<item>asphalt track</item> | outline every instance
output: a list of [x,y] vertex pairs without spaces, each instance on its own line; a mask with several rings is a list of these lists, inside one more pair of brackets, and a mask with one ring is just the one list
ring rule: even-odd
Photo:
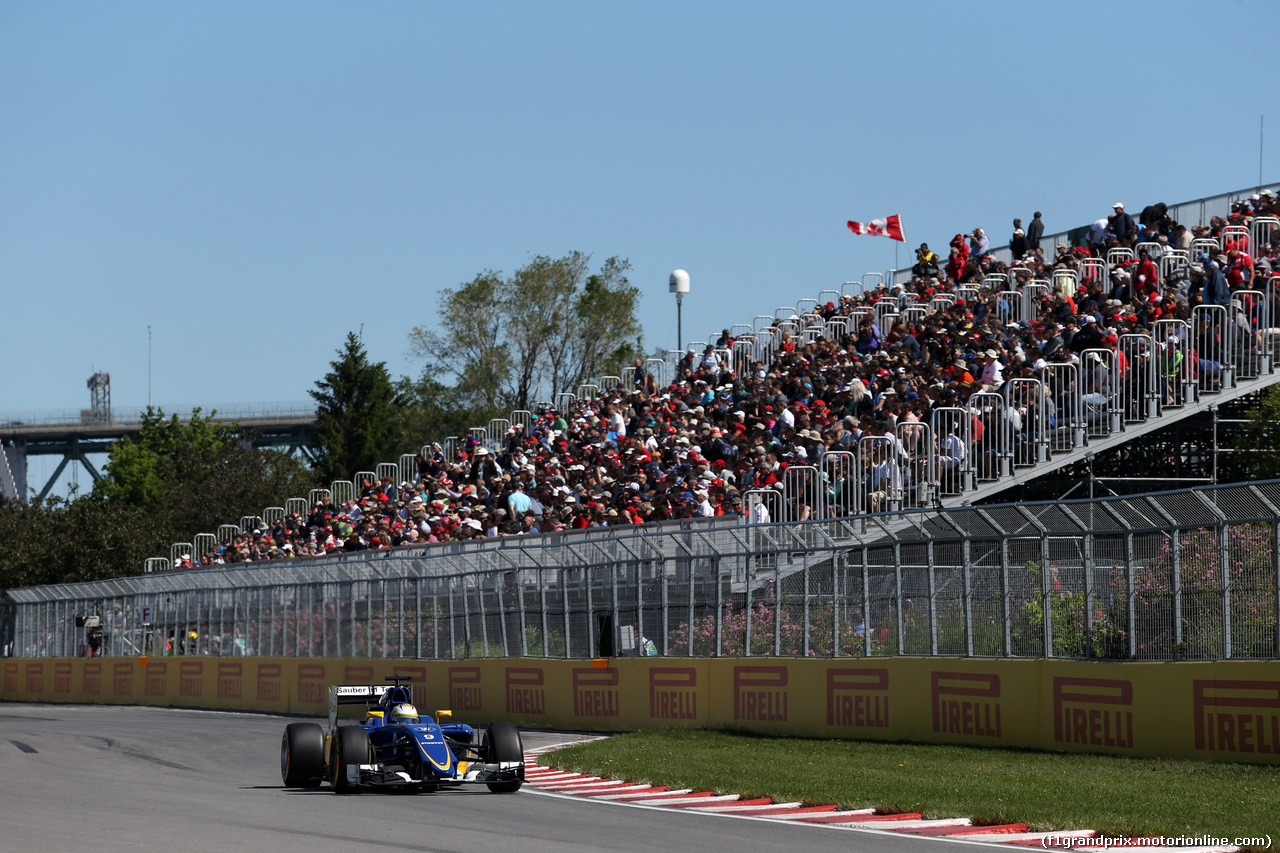
[[[494,795],[481,786],[432,794],[370,794],[338,798],[326,786],[314,791],[283,788],[279,773],[279,743],[284,724],[298,718],[140,707],[0,704],[0,851],[135,853],[140,850],[185,853],[360,851],[494,851],[498,853],[563,853],[575,851],[771,851],[784,850],[904,853],[939,853],[992,846],[957,847],[953,842],[614,805],[524,791],[514,795]],[[573,734],[527,732],[523,740],[529,749],[575,739]]]

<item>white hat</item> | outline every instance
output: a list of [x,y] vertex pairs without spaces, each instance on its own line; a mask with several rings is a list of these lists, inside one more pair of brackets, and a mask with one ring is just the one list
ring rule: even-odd
[[1123,209],[1124,208],[1124,204],[1120,202],[1118,202],[1113,205],[1113,208],[1119,208]]

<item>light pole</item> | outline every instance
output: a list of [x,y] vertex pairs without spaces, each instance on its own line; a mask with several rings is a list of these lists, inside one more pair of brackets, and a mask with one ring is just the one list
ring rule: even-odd
[[669,280],[669,292],[675,294],[677,306],[677,349],[683,351],[684,345],[682,331],[682,303],[684,294],[690,293],[690,283],[688,273],[680,268],[671,273]]

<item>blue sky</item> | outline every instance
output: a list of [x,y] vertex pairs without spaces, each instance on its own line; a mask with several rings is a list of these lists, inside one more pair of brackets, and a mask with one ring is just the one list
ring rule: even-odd
[[[421,371],[406,351],[409,328],[435,323],[435,295],[487,268],[510,272],[534,255],[582,251],[631,259],[647,348],[675,346],[675,309],[666,278],[678,266],[691,273],[683,323],[689,340],[894,264],[894,242],[849,234],[844,221],[901,213],[910,248],[981,225],[1002,244],[1014,218],[1042,209],[1049,231],[1085,224],[1123,200],[1131,210],[1251,186],[1258,180],[1259,116],[1276,102],[1268,82],[1280,4],[1242,1],[1209,8],[1195,3],[1115,4],[1103,13],[1078,4],[477,2],[473,3],[5,3],[0,9],[0,277],[7,362],[0,374],[0,412],[88,407],[85,379],[95,370],[110,371],[116,410],[148,400],[148,332],[152,328],[151,398],[162,406],[303,400],[351,329],[395,375]],[[1280,109],[1263,151],[1266,181],[1280,176]]]

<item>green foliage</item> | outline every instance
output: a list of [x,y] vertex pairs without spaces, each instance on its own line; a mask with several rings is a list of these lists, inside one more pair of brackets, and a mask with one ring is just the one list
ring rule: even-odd
[[394,460],[398,451],[394,421],[395,391],[384,362],[372,363],[355,333],[349,333],[328,373],[308,392],[317,404],[319,450],[317,468],[322,482],[351,478],[355,471],[372,469],[377,463]]
[[402,376],[395,385],[395,403],[392,414],[392,421],[398,452],[415,453],[429,440],[444,436],[465,434],[470,427],[486,424],[491,418],[506,417],[502,409],[480,409],[468,407],[463,391],[440,384],[428,370],[416,381]]
[[1260,404],[1250,410],[1244,436],[1241,442],[1241,450],[1248,461],[1250,476],[1255,479],[1268,479],[1280,477],[1280,409],[1280,386],[1273,386],[1262,393]]
[[171,543],[191,540],[195,533],[216,531],[217,526],[293,495],[304,494],[314,484],[310,474],[298,461],[276,450],[255,450],[249,444],[252,438],[233,424],[219,424],[196,409],[187,424],[156,409],[145,413],[139,434],[114,444],[102,478],[91,494],[72,499],[12,503],[0,509],[0,588],[137,575],[146,557],[167,556]]
[[0,508],[0,588],[13,588],[54,583],[75,582],[138,574],[144,559],[168,550],[160,518],[122,501],[110,501],[83,496],[72,501],[54,497],[46,501],[10,502]]
[[636,314],[640,292],[627,281],[628,261],[614,257],[606,260],[595,274],[590,271],[591,256],[575,251],[559,259],[538,255],[508,278],[489,270],[453,290],[445,290],[440,297],[439,331],[416,326],[409,335],[411,353],[427,360],[429,374],[453,377],[460,404],[481,411],[512,407],[528,410],[536,399],[549,399],[606,373],[616,375],[638,353],[639,325]]
[[138,507],[152,507],[167,500],[171,483],[219,454],[237,446],[237,426],[216,423],[213,411],[207,418],[200,415],[201,410],[196,408],[185,425],[176,413],[166,420],[162,409],[149,409],[142,414],[142,426],[138,437],[124,437],[113,445],[103,479],[93,487],[96,496]]

